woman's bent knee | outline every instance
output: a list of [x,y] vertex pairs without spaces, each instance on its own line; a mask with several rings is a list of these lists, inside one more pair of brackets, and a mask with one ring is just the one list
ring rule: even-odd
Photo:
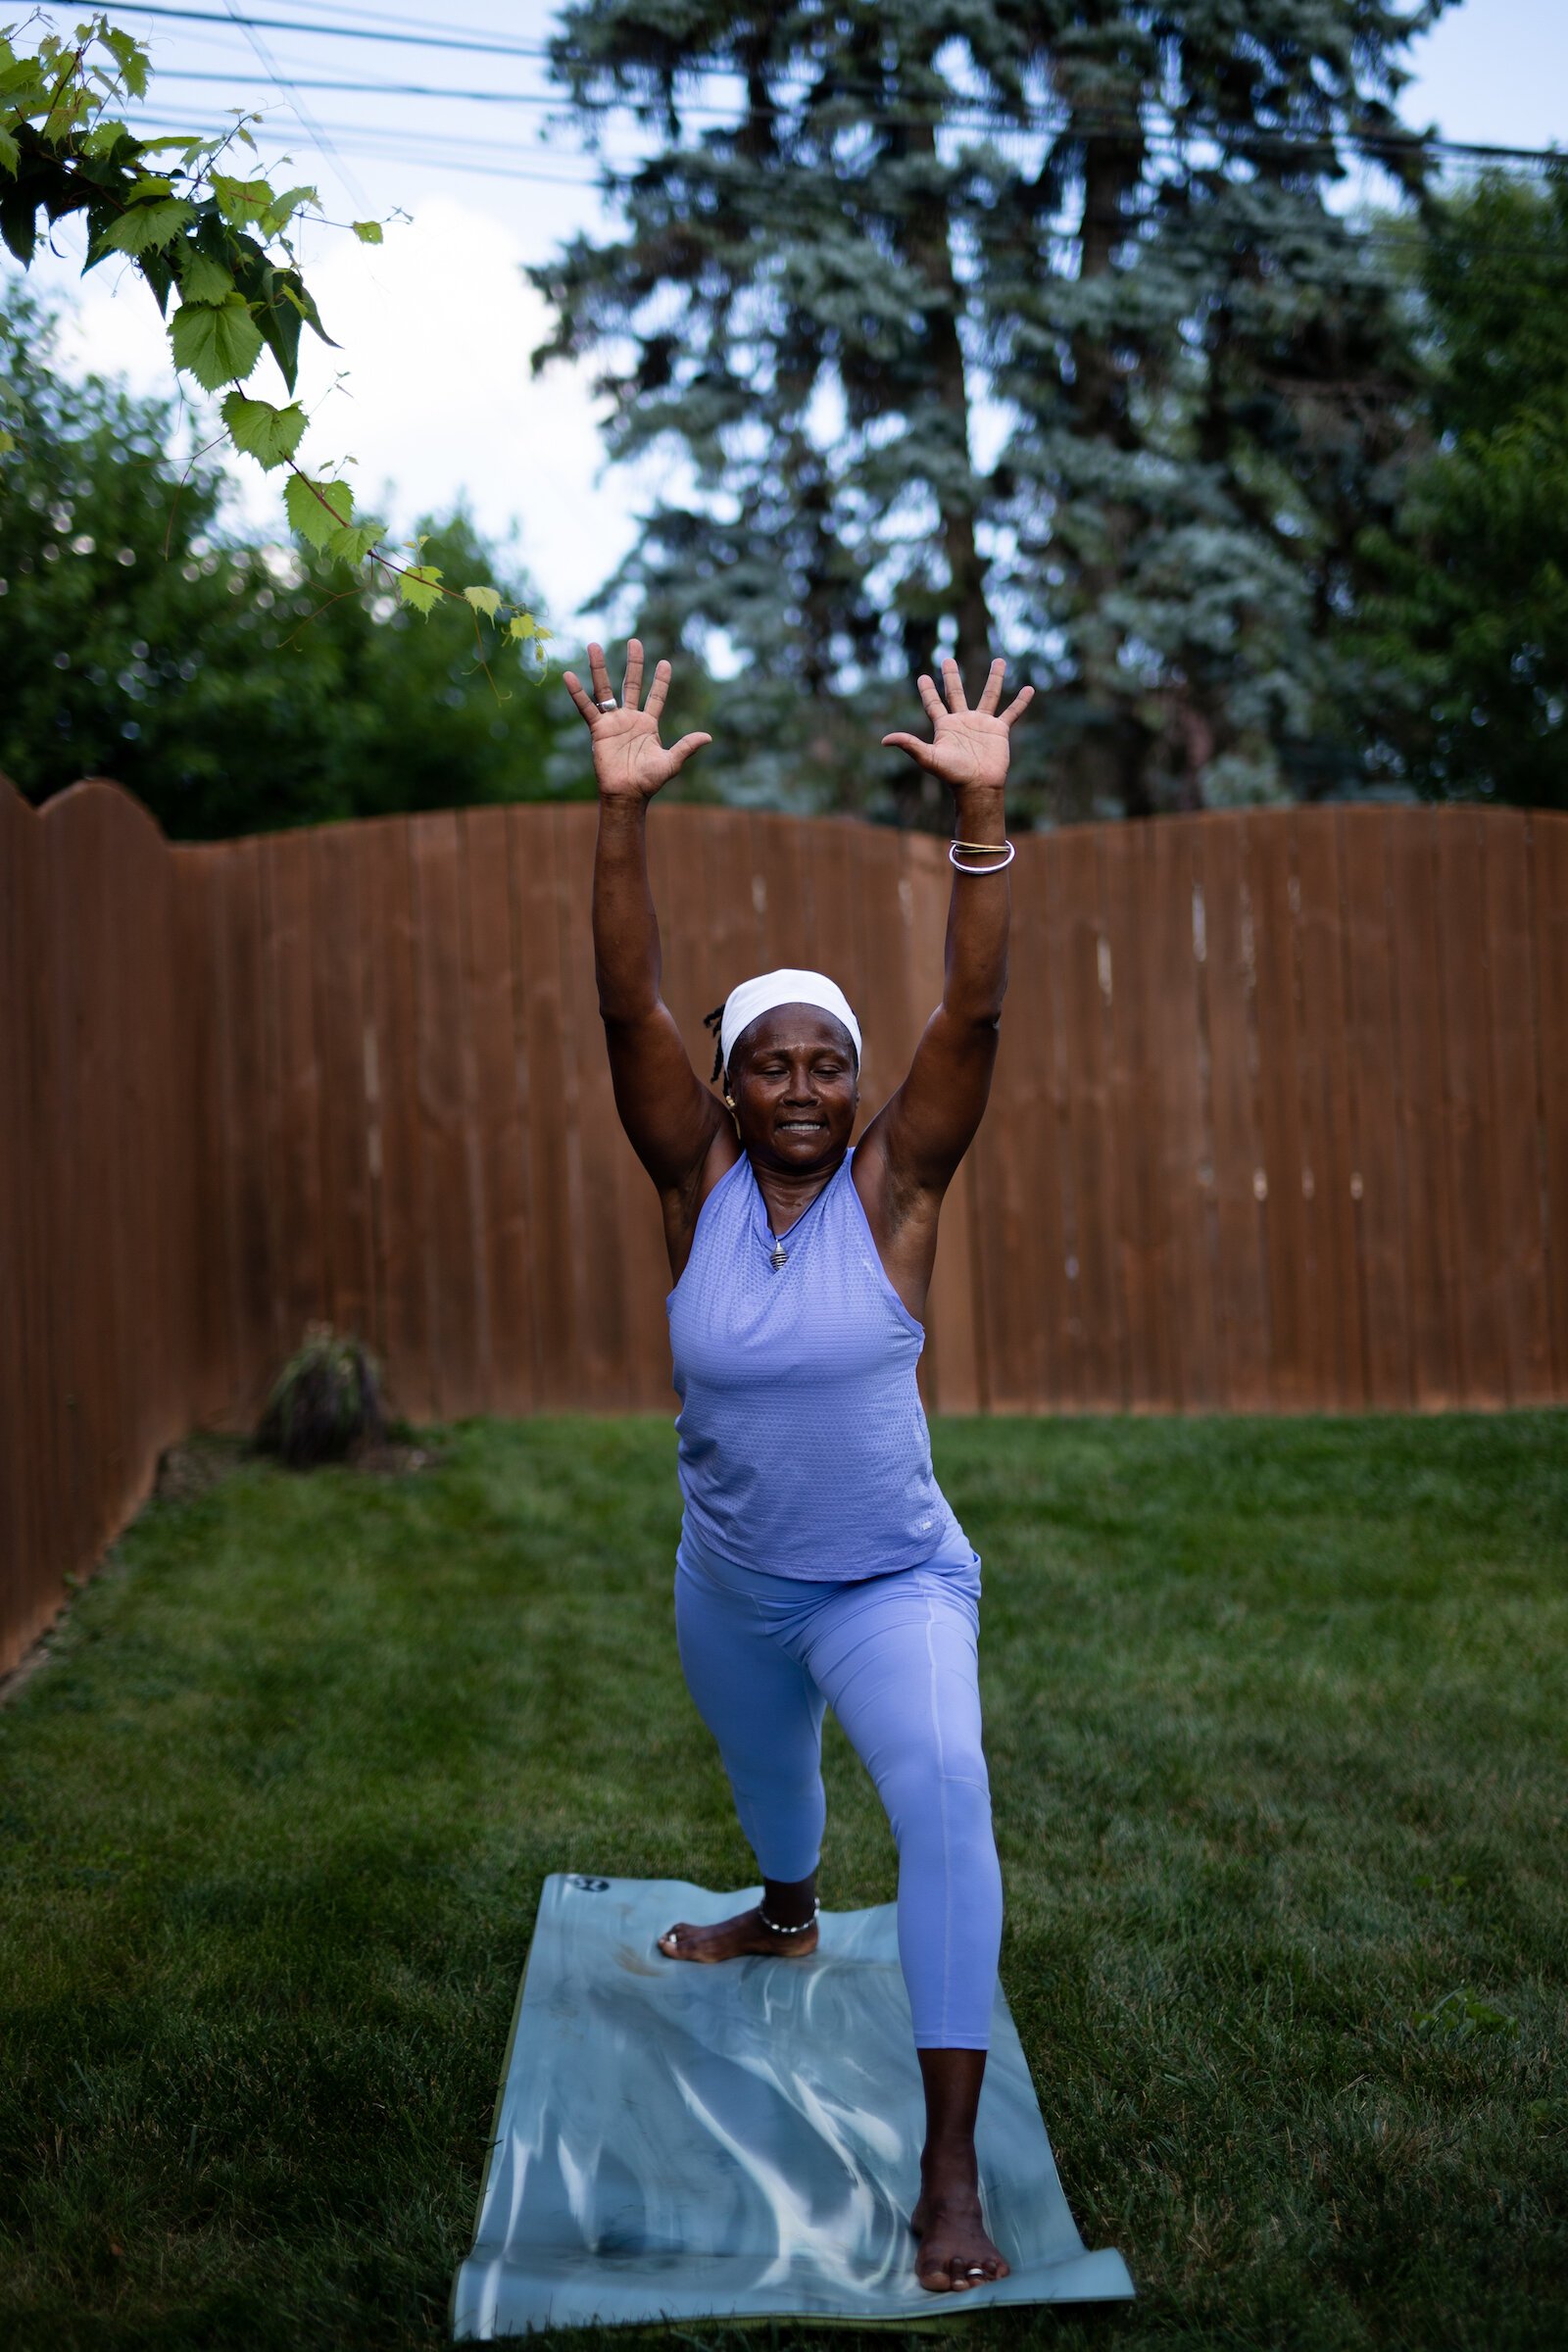
[[877,1786],[900,1852],[910,1841],[948,1834],[962,1839],[991,1835],[991,1796],[985,1757],[977,1750],[956,1758],[956,1768],[944,1768],[929,1754],[912,1755],[879,1777]]

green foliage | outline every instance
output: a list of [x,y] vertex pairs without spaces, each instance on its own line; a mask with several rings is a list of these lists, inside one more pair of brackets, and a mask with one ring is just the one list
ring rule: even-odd
[[1378,585],[1364,616],[1363,654],[1377,677],[1380,749],[1386,767],[1434,797],[1477,797],[1568,808],[1568,167],[1556,167],[1535,185],[1494,174],[1429,208],[1422,234],[1408,243],[1410,271],[1422,304],[1428,372],[1424,461],[1413,470],[1398,514],[1363,543]]
[[[133,261],[166,317],[174,291],[180,298],[167,323],[173,366],[210,393],[245,382],[269,350],[292,395],[303,325],[329,343],[287,232],[298,216],[319,218],[317,189],[301,183],[278,193],[265,176],[240,177],[219,167],[233,146],[255,151],[247,117],[215,138],[137,138],[113,111],[125,98],[145,95],[150,61],[134,38],[98,14],[78,24],[70,37],[47,32],[30,53],[12,46],[13,24],[0,37],[0,236],[25,269],[33,258],[41,226],[80,214],[87,231],[90,270],[117,252]],[[378,545],[383,527],[371,517],[351,518],[317,482],[306,484],[315,496],[289,497],[289,514],[312,548],[358,570],[368,563],[381,578],[402,568]],[[300,433],[261,432],[253,404],[225,400],[220,411],[234,449],[306,478],[293,460]],[[504,628],[481,629],[479,610],[439,588],[425,601],[420,586],[419,611],[445,599],[464,612],[480,656],[513,641]],[[352,223],[361,242],[379,243],[380,222]],[[536,627],[532,639],[538,667],[549,631]],[[149,160],[172,154],[168,172],[148,170]]]
[[[169,195],[169,183],[145,182],[130,194],[154,190],[160,201],[134,202],[103,230],[97,256],[114,249],[132,256],[163,250],[196,215],[194,205]],[[176,338],[176,365],[184,365],[178,359]]]
[[292,456],[304,433],[306,422],[304,412],[296,403],[280,409],[273,405],[250,399],[236,391],[229,394],[222,404],[222,415],[235,448],[256,458],[266,470],[273,468]]
[[274,1383],[257,1429],[257,1449],[276,1455],[286,1468],[304,1470],[346,1460],[358,1446],[385,1442],[387,1431],[379,1366],[357,1335],[336,1333],[328,1323],[314,1323]]
[[429,612],[441,594],[441,566],[421,563],[405,568],[399,574],[398,587],[402,598],[417,612]]
[[171,322],[170,333],[175,366],[189,373],[206,389],[215,392],[226,384],[242,381],[251,373],[264,349],[263,336],[243,296],[236,289],[213,303],[185,299]]
[[1460,1986],[1443,1996],[1432,2008],[1418,2012],[1411,2022],[1415,2033],[1454,2041],[1464,2041],[1477,2034],[1497,2034],[1509,2039],[1519,2034],[1518,2020],[1465,1987]]
[[[918,0],[812,0],[787,11],[581,0],[564,10],[554,68],[592,138],[604,101],[636,102],[662,143],[635,172],[606,174],[625,230],[604,245],[580,236],[532,276],[558,318],[536,367],[556,355],[598,358],[615,456],[667,444],[690,464],[697,491],[657,504],[614,586],[635,592],[645,634],[698,646],[725,636],[752,664],[724,721],[742,731],[741,792],[841,802],[864,792],[865,749],[941,640],[975,677],[998,647],[1044,691],[1014,751],[1019,802],[1067,816],[1265,797],[1354,779],[1334,720],[1352,675],[1331,622],[1357,593],[1357,533],[1392,510],[1413,378],[1396,281],[1385,251],[1328,202],[1357,141],[1394,129],[1401,47],[1423,17],[1388,0],[1191,0],[1174,12],[1131,0],[979,0],[959,12]],[[729,74],[739,93],[728,123],[687,115],[699,67]],[[922,782],[889,754],[872,804],[909,813]],[[1411,188],[1424,169],[1413,141],[1395,160]]]
[[324,550],[339,529],[348,525],[353,512],[353,493],[346,481],[315,482],[296,470],[285,487],[285,508],[292,525],[313,549]]
[[[471,633],[428,625],[372,578],[355,579],[296,546],[250,542],[225,527],[223,478],[210,455],[171,456],[173,410],[97,379],[75,383],[57,368],[49,317],[15,278],[0,285],[0,379],[13,431],[0,454],[0,769],[36,802],[86,774],[112,775],[137,794],[174,838],[213,838],[358,815],[546,796],[562,764],[584,794],[593,789],[579,759],[557,760],[564,742],[574,755],[581,722],[524,675],[499,697],[476,659]],[[497,581],[514,618],[530,595],[504,549],[487,543],[463,513],[423,521],[424,555],[450,578]],[[232,396],[261,416],[239,418],[242,431],[288,433],[290,413]]]

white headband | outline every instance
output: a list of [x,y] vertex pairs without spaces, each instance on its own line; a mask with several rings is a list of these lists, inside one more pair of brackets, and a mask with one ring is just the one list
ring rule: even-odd
[[858,1061],[861,1054],[861,1035],[857,1018],[841,989],[828,976],[813,970],[784,967],[743,982],[730,993],[723,1009],[720,1038],[723,1066],[727,1069],[733,1045],[744,1030],[764,1013],[786,1004],[806,1004],[826,1011],[842,1023],[853,1039]]

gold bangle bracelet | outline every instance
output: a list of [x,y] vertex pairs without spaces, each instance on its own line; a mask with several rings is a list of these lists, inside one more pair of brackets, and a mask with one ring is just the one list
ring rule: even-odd
[[992,851],[1000,854],[1009,846],[1006,840],[985,843],[964,841],[956,838],[952,845],[962,851],[971,853]]

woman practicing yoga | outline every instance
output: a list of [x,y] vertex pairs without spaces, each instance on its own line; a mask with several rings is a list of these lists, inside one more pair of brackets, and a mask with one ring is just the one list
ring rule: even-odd
[[699,1080],[661,994],[661,947],[645,858],[647,804],[710,736],[659,742],[670,665],[661,661],[642,707],[643,650],[632,638],[618,703],[599,645],[589,645],[592,696],[569,670],[564,680],[589,728],[601,803],[592,910],[598,986],[619,1117],[660,1194],[674,1287],[668,1298],[684,1510],[675,1586],[677,1641],[688,1689],[718,1746],[764,1885],[761,1904],[713,1928],[675,1923],[659,1941],[670,1961],[711,1964],[747,1954],[808,1958],[817,1945],[816,1874],[825,1810],[819,1759],[824,1706],[830,1703],[885,1803],[899,1851],[898,1939],[926,2098],[915,2275],[929,2290],[959,2290],[1007,2274],[980,2212],[973,2132],[989,2038],[1003,1909],[976,1683],[980,1564],[936,1481],[915,1375],[942,1200],[986,1107],[1005,980],[1009,905],[1003,810],[1010,733],[1033,689],[999,710],[1005,664],[995,661],[976,709],[967,706],[956,662],[943,663],[946,708],[930,676],[917,682],[936,739],[885,736],[950,788],[956,814],[944,989],[904,1082],[854,1145],[861,1035],[851,1004],[824,974],[790,968],[741,982],[716,1019],[723,1102]]

